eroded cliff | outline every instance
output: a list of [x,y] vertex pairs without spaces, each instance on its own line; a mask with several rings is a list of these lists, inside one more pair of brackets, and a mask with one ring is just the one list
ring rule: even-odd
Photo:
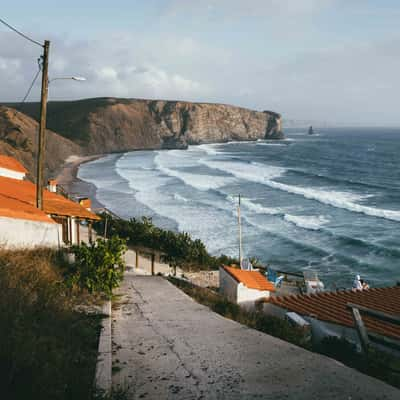
[[[171,148],[184,148],[191,144],[222,142],[232,140],[253,140],[266,138],[278,139],[283,137],[280,127],[280,115],[270,111],[260,112],[234,106],[219,104],[197,103],[174,101],[104,98],[82,100],[66,102],[55,102],[49,103],[48,112],[48,125],[51,129],[76,142],[83,146],[88,153],[98,153],[138,149]],[[31,103],[23,106],[20,110],[36,118],[38,117],[38,104]]]

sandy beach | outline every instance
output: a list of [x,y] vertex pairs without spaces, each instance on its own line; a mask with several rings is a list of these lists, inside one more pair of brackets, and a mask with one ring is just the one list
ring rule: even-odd
[[90,183],[80,180],[77,176],[78,171],[81,164],[95,160],[104,156],[104,154],[97,154],[99,155],[81,156],[72,155],[66,159],[62,169],[56,179],[60,186],[73,197],[89,197],[92,201],[92,206],[94,209],[104,207],[101,203],[96,200],[96,187]]

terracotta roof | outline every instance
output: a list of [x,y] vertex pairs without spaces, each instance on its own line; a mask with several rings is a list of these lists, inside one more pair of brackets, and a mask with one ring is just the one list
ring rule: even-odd
[[7,197],[0,194],[0,216],[3,217],[12,218],[23,219],[41,222],[51,223],[55,223],[55,221],[49,217],[44,212],[29,204],[16,200],[17,199]]
[[[306,295],[294,295],[278,297],[270,297],[267,302],[302,315],[313,316],[320,320],[334,323],[350,327],[354,327],[354,323],[351,315],[351,311],[346,307],[346,303],[352,303],[396,316],[400,316],[400,286],[393,287],[376,288],[360,291],[354,291],[350,290],[334,292],[324,292],[316,294]],[[400,326],[388,322],[384,322],[361,313],[367,330],[379,334],[400,340]]]
[[28,172],[26,168],[18,161],[14,158],[9,156],[4,155],[0,155],[0,168],[2,168],[12,170],[17,172],[26,173]]
[[234,278],[237,282],[242,283],[247,287],[253,289],[271,291],[275,291],[274,285],[263,276],[260,272],[256,271],[247,271],[232,267],[224,266],[223,265],[223,269]]
[[[68,199],[58,194],[50,192],[45,189],[43,195],[43,211],[47,214],[62,216],[71,216],[94,220],[100,219],[97,215],[87,210],[79,204]],[[0,194],[4,199],[4,197],[18,201],[10,210],[11,211],[20,206],[19,201],[31,206],[35,206],[36,202],[36,185],[31,182],[18,180],[4,177],[0,177]]]

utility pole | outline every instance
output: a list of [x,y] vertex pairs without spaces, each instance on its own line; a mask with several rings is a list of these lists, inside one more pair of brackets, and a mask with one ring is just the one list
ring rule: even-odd
[[238,200],[238,219],[239,237],[239,257],[240,269],[242,266],[242,235],[241,218],[241,214],[240,210],[241,202],[241,196],[239,193]]
[[44,50],[42,58],[42,75],[41,98],[40,114],[39,133],[37,155],[37,165],[36,188],[36,207],[43,210],[43,197],[44,165],[46,142],[46,122],[47,108],[48,86],[48,64],[50,41],[46,40],[44,43]]

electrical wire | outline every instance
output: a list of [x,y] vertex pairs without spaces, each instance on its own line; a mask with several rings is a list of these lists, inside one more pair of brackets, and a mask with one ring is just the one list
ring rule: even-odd
[[40,58],[39,57],[38,62],[39,68],[26,93],[24,97],[17,107],[15,112],[14,114],[14,118],[17,113],[19,108],[20,110],[21,108],[21,107],[27,99],[38,77],[42,69],[40,61],[42,59]]
[[41,47],[44,47],[43,44],[40,43],[29,37],[12,26],[2,19],[0,17],[0,22],[2,23],[10,29],[27,40]]

